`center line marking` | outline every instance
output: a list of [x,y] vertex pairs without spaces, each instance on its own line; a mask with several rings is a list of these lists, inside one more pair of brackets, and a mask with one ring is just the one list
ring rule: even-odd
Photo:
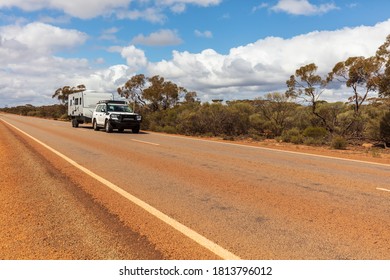
[[72,165],[119,194],[133,203],[137,205],[149,213],[172,227],[203,247],[225,260],[240,260],[240,257],[239,257],[210,240],[179,222],[143,201],[127,192],[109,181],[89,170],[63,154],[25,132],[13,125],[2,119],[2,121],[36,142],[60,157]]
[[378,190],[390,192],[390,189],[380,188],[375,188]]
[[160,146],[160,144],[150,142],[138,140],[136,139],[129,139],[132,141],[141,143],[146,144],[152,145],[155,146]]

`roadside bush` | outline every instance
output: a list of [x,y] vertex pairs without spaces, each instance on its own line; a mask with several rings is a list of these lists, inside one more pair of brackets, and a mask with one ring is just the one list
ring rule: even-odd
[[390,111],[387,113],[386,113],[380,122],[380,135],[381,139],[386,143],[384,144],[390,144]]
[[322,127],[318,127],[308,126],[303,132],[303,136],[305,137],[304,142],[307,145],[320,145],[325,143],[325,139],[328,133],[326,129]]
[[334,149],[343,150],[345,150],[347,146],[347,142],[346,139],[340,136],[335,136],[332,141],[331,143],[331,147]]
[[317,127],[309,126],[303,132],[303,136],[312,138],[317,139],[321,139],[325,138],[327,134],[327,130],[325,128],[321,127]]
[[167,125],[169,126],[160,127],[157,129],[161,132],[162,132],[170,134],[175,134],[177,133],[177,129],[175,127],[171,126]]
[[297,128],[293,128],[289,130],[283,132],[281,136],[282,141],[286,142],[290,142],[294,144],[302,144],[304,139],[299,129]]

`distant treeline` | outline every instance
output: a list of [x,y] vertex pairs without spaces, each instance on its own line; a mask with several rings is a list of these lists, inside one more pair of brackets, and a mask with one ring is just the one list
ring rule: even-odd
[[382,101],[374,101],[362,107],[362,111],[357,119],[353,105],[341,102],[329,103],[324,101],[316,105],[318,110],[327,123],[330,129],[325,128],[322,120],[312,113],[312,107],[288,101],[284,95],[277,93],[271,93],[262,98],[251,100],[228,102],[224,104],[218,102],[214,103],[185,102],[172,108],[152,112],[144,110],[143,128],[154,131],[177,134],[200,136],[214,136],[229,140],[234,140],[238,138],[245,138],[260,141],[266,139],[271,139],[298,144],[318,145],[329,144],[336,148],[345,148],[347,143],[358,144],[364,141],[375,142],[382,145],[390,142],[390,115],[389,104]]
[[[318,111],[330,127],[330,130],[325,128],[322,120],[312,113],[312,106],[306,106],[290,101],[284,94],[276,93],[269,93],[265,97],[252,100],[230,101],[225,104],[220,102],[204,103],[191,99],[183,102],[179,102],[175,106],[159,110],[152,110],[147,106],[140,106],[136,109],[143,115],[142,129],[166,133],[199,136],[206,136],[219,137],[227,140],[244,139],[252,139],[258,141],[266,139],[271,139],[298,144],[317,145],[331,145],[336,148],[345,148],[348,143],[359,143],[363,141],[376,142],[383,145],[390,142],[390,108],[386,100],[374,100],[363,106],[357,120],[353,105],[341,102],[330,103],[323,101],[316,105]],[[4,112],[28,116],[58,119],[68,119],[66,105],[54,105],[37,107],[30,105],[0,109]]]
[[39,106],[37,107],[30,104],[25,105],[13,107],[0,108],[1,113],[2,112],[21,115],[24,116],[31,116],[44,118],[57,119],[62,119],[66,120],[68,119],[67,110],[67,105],[63,104],[48,105],[44,106]]

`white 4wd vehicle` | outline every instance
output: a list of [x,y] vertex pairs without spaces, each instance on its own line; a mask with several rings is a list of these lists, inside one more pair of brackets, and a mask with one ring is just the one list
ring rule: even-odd
[[125,128],[126,129],[132,129],[132,133],[139,133],[140,125],[142,118],[141,116],[133,112],[126,101],[103,100],[105,101],[99,101],[92,115],[92,121],[94,130],[99,130],[100,128],[104,128],[106,132],[110,133],[114,129],[118,129],[119,132],[123,132]]

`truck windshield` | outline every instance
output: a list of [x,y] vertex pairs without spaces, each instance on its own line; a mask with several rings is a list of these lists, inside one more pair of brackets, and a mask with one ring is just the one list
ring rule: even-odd
[[109,111],[119,112],[123,112],[132,113],[132,109],[126,105],[120,105],[108,104],[108,111],[111,112]]

